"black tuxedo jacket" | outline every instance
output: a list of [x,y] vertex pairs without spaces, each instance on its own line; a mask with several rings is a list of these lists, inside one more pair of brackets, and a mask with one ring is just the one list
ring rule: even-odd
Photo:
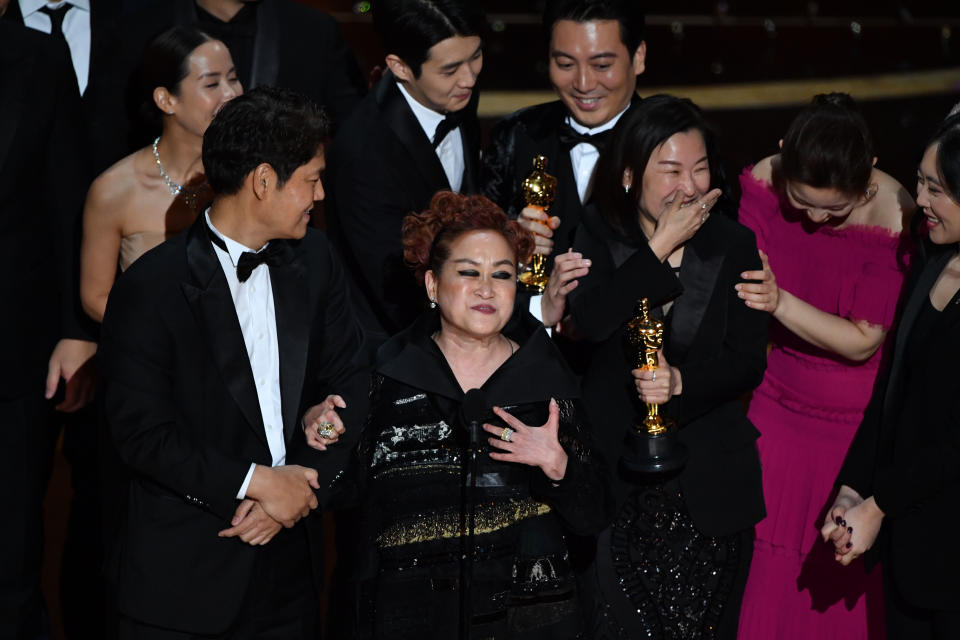
[[[750,528],[765,515],[756,440],[759,433],[747,419],[741,397],[759,384],[765,371],[768,314],[747,308],[734,289],[742,271],[761,267],[753,232],[721,215],[712,215],[685,247],[679,278],[653,254],[638,227],[632,239],[626,241],[612,232],[592,205],[587,208],[573,247],[592,260],[591,272],[570,295],[570,308],[577,330],[596,347],[583,382],[585,406],[610,467],[616,468],[634,416],[643,412],[630,371],[637,367],[624,356],[623,331],[640,297],[649,298],[652,309],[674,300],[665,332],[664,358],[681,371],[683,391],[660,409],[678,423],[680,440],[688,447],[689,458],[678,479],[695,526],[707,535],[724,535]],[[622,482],[616,485],[619,500],[625,496],[631,485]]]
[[[365,92],[365,82],[352,53],[348,50],[335,20],[327,13],[294,0],[259,0],[257,4],[251,76],[239,78],[245,91],[264,84],[287,88],[307,96],[326,109],[335,126],[339,125],[355,107]],[[135,70],[146,46],[156,35],[175,25],[198,25],[196,0],[155,0],[119,21],[116,48],[103,96],[98,98],[98,107],[108,113],[113,124],[113,132],[105,132],[102,144],[109,144],[114,161],[149,142],[159,132],[145,131],[130,109],[130,92],[135,84]]]
[[[201,217],[192,228],[144,255],[118,281],[110,295],[102,330],[102,353],[106,383],[106,414],[119,454],[131,472],[128,512],[114,560],[121,612],[146,623],[198,633],[221,633],[237,617],[258,551],[238,539],[218,539],[217,532],[227,526],[238,503],[236,497],[251,463],[272,464],[258,402],[255,384],[228,284]],[[303,240],[289,242],[294,257],[289,264],[271,268],[280,356],[281,401],[287,463],[317,468],[322,486],[327,487],[344,464],[362,425],[368,377],[355,355],[362,351],[360,330],[354,318],[340,268],[321,233],[311,229]],[[341,393],[349,406],[343,415],[348,437],[324,454],[308,448],[298,421],[304,409],[322,400],[327,393]],[[315,566],[324,549],[313,548],[312,559],[304,558],[304,567]]]
[[4,364],[0,369],[0,398],[13,398],[29,393],[41,393],[47,362],[55,342],[61,338],[92,339],[90,326],[80,308],[76,266],[80,216],[89,180],[79,94],[66,48],[46,35],[6,20],[0,20],[0,207],[0,270],[8,276],[0,287],[8,311],[0,315],[0,335],[4,335]]
[[[361,320],[370,334],[382,340],[408,327],[424,308],[425,294],[402,259],[401,226],[404,215],[426,209],[436,191],[451,189],[446,175],[432,145],[397,86],[389,71],[344,124],[334,140],[328,162],[329,190],[326,208],[328,227],[359,294]],[[465,170],[461,193],[476,193],[479,167],[479,127],[476,116],[477,92],[467,107],[460,127],[464,148]]]
[[[879,539],[867,556],[868,565],[882,558],[901,595],[912,605],[926,609],[954,610],[960,600],[960,551],[952,542],[960,526],[960,385],[955,365],[960,357],[960,291],[937,317],[921,354],[908,354],[915,322],[924,305],[929,305],[929,293],[956,247],[950,247],[914,269],[895,336],[890,366],[879,382],[838,478],[838,484],[846,484],[866,498],[873,496],[885,515]],[[932,539],[940,542],[932,554],[917,553],[918,546]]]
[[[562,224],[553,232],[554,248],[551,256],[564,252],[573,245],[574,234],[580,223],[584,206],[580,200],[568,148],[561,144],[558,133],[569,112],[560,100],[523,109],[502,120],[492,130],[484,155],[481,177],[482,193],[498,204],[511,217],[515,219],[526,205],[521,184],[533,169],[533,160],[538,154],[547,157],[546,171],[558,179],[558,191],[549,213],[560,218]],[[635,98],[633,104],[639,103],[639,98]]]
[[[108,101],[117,97],[111,91],[112,69],[117,59],[117,22],[119,18],[120,8],[117,0],[94,0],[90,6],[90,42],[88,84],[81,100],[86,138],[92,142],[87,151],[92,164],[89,173],[94,177],[124,154],[114,157],[102,143],[112,138],[115,124],[111,116],[116,111]],[[23,25],[23,18],[18,1],[11,1],[2,18]]]

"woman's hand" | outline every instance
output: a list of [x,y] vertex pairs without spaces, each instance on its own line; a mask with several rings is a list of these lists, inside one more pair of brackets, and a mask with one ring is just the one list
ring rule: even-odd
[[[484,430],[495,436],[488,438],[488,444],[499,451],[489,453],[491,458],[499,461],[519,463],[539,467],[550,480],[558,482],[564,478],[568,457],[558,440],[559,408],[555,400],[551,399],[549,405],[548,421],[539,427],[529,427],[498,406],[493,408],[494,413],[502,419],[509,427],[505,428],[488,424],[483,425]],[[504,433],[509,440],[504,439]]]
[[847,511],[863,502],[862,496],[847,485],[841,485],[833,505],[827,513],[821,531],[821,535],[824,541],[833,544],[836,549],[845,549],[849,539],[849,533],[845,517]]
[[679,191],[675,193],[673,201],[669,207],[663,211],[657,221],[655,229],[648,242],[651,249],[661,261],[665,260],[680,246],[695,235],[708,218],[711,210],[723,192],[719,189],[713,189],[696,202],[683,206],[684,195]]
[[328,446],[336,442],[346,430],[336,410],[346,408],[346,404],[340,395],[329,395],[323,402],[308,409],[303,418],[302,425],[308,445],[313,448],[324,452]]
[[748,307],[773,314],[777,311],[780,300],[780,292],[775,276],[770,267],[768,257],[763,251],[759,251],[762,264],[762,270],[756,271],[747,271],[740,274],[744,280],[753,280],[758,282],[741,282],[734,286],[738,294]]
[[535,244],[535,253],[544,255],[548,255],[552,252],[553,246],[552,236],[555,229],[559,227],[561,222],[557,216],[549,216],[542,209],[537,207],[527,206],[522,209],[517,221],[521,227],[534,234]]
[[839,524],[838,529],[833,531],[829,537],[835,548],[835,560],[846,566],[870,549],[876,540],[883,520],[884,514],[877,505],[874,498],[870,497],[845,510]]
[[655,369],[638,368],[631,371],[640,398],[643,402],[653,404],[666,404],[673,396],[682,394],[682,380],[680,372],[677,368],[671,367],[666,360],[661,349],[658,356],[659,367]]
[[541,299],[541,316],[544,325],[548,327],[556,326],[563,318],[565,310],[566,296],[578,286],[578,279],[587,275],[591,264],[591,260],[583,258],[582,254],[573,252],[571,248],[567,253],[560,254],[554,259],[554,263],[545,292]]

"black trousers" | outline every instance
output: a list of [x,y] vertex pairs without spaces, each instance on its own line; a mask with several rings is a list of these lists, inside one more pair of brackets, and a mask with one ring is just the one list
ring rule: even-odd
[[957,610],[948,611],[918,608],[906,602],[896,586],[887,563],[885,561],[883,581],[888,640],[954,640],[960,636],[960,602]]
[[34,640],[39,635],[43,608],[40,586],[43,543],[43,499],[49,475],[53,448],[58,434],[51,403],[42,396],[43,382],[39,381],[36,394],[0,401],[0,485],[4,490],[4,509],[8,515],[0,529],[0,638],[16,640],[25,639]]
[[302,522],[291,529],[284,529],[266,545],[257,549],[258,556],[239,617],[224,634],[205,635],[150,625],[121,615],[118,622],[119,640],[316,640],[317,598],[312,573],[305,526]]

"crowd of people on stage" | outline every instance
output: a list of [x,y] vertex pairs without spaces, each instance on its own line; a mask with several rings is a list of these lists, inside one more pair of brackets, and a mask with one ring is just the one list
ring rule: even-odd
[[[131,640],[378,638],[600,639],[954,638],[960,625],[960,554],[951,540],[960,527],[960,381],[953,368],[960,338],[960,113],[929,124],[930,137],[901,152],[918,157],[915,193],[879,169],[871,132],[855,101],[844,92],[817,95],[795,115],[773,154],[742,170],[738,201],[722,166],[722,141],[693,101],[670,95],[638,96],[637,84],[647,62],[643,9],[636,0],[546,0],[542,21],[549,79],[559,99],[526,108],[495,122],[484,145],[477,111],[487,20],[476,0],[374,0],[369,10],[386,59],[368,88],[332,17],[293,0],[166,0],[110,15],[106,0],[0,0],[0,228],[5,266],[4,363],[0,376],[0,469],[9,508],[0,539],[0,638],[35,640],[51,633],[40,591],[43,498],[60,427],[75,489],[60,586],[67,636]],[[656,411],[679,456],[677,464],[639,468],[628,444]],[[632,350],[640,311],[661,338],[645,366]],[[549,207],[529,199],[534,159],[553,178]],[[537,254],[550,278],[541,290],[517,285]]]

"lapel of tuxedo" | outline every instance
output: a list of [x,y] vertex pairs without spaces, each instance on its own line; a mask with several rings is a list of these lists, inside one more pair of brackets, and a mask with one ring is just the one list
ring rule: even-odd
[[[890,374],[884,399],[884,417],[892,417],[894,413],[893,403],[899,399],[899,390],[902,380],[903,358],[906,346],[914,323],[927,299],[936,279],[953,253],[946,251],[931,260],[924,268],[910,294],[901,314],[894,344],[894,351],[890,366]],[[951,303],[945,311],[952,307],[959,306]]]
[[287,264],[270,268],[270,272],[274,301],[279,355],[281,403],[285,439],[289,440],[296,428],[304,380],[309,342],[310,324],[313,317],[308,274],[305,262],[304,247],[302,242],[289,243],[294,256]]
[[440,190],[450,190],[450,185],[442,165],[430,141],[400,91],[392,74],[387,71],[376,89],[376,96],[384,122],[410,156],[411,163],[429,186],[431,193]]
[[687,353],[699,329],[713,293],[725,255],[719,251],[710,251],[717,241],[711,237],[709,222],[687,244],[684,249],[679,279],[683,287],[683,291],[674,304],[670,326],[671,359],[677,363],[685,361]]
[[279,47],[280,29],[276,2],[261,2],[256,8],[256,26],[250,84],[251,89],[263,85],[275,85],[279,69],[279,58],[278,51]]
[[464,109],[465,113],[460,125],[461,136],[463,145],[464,169],[464,174],[460,192],[464,194],[473,194],[480,192],[479,176],[480,166],[480,153],[479,148],[480,134],[479,123],[476,113],[479,92],[474,91],[470,104]]
[[257,438],[268,447],[253,374],[235,307],[224,273],[207,234],[205,219],[201,214],[190,230],[187,240],[187,265],[192,280],[180,284],[194,317],[204,333],[212,357],[231,396]]

